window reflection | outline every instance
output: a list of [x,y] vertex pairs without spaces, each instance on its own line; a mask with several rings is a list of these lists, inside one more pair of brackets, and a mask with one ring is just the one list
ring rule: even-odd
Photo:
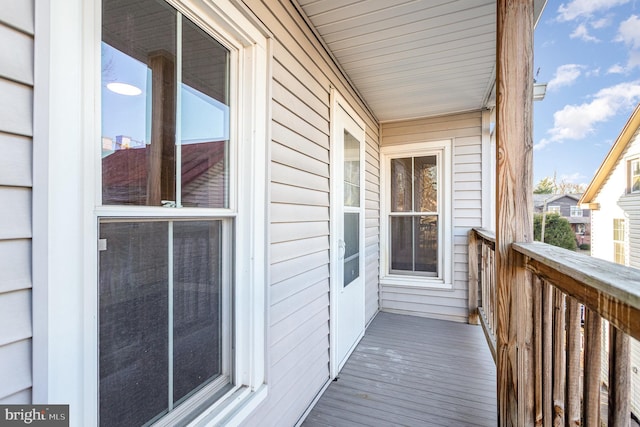
[[[103,204],[160,206],[170,205],[217,208],[228,207],[229,129],[229,50],[163,2],[148,0],[136,2],[135,6],[123,7],[121,2],[105,0],[103,6],[102,81],[102,172]],[[114,82],[126,84],[138,89],[139,94],[130,96],[110,90]],[[180,26],[183,43],[176,48],[176,36]],[[175,65],[182,61],[180,74]]]

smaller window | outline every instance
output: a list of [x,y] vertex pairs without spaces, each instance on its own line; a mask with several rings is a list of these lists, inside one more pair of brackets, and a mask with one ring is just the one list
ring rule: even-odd
[[614,262],[619,264],[626,265],[625,258],[625,219],[613,219],[613,232],[614,254]]
[[629,167],[629,188],[631,193],[635,193],[640,192],[640,159],[635,159],[628,162]]
[[549,213],[556,213],[560,214],[560,206],[548,206],[547,211]]
[[583,216],[583,212],[581,208],[578,206],[571,206],[570,209],[570,216],[573,217],[581,217]]

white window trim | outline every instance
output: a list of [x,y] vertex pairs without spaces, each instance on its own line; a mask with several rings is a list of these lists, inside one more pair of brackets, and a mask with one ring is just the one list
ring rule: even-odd
[[628,156],[626,160],[628,161],[626,163],[628,168],[627,175],[627,180],[628,194],[636,194],[640,193],[640,190],[633,191],[633,163],[640,163],[640,157],[634,156]]
[[583,209],[582,209],[578,206],[571,206],[570,209],[570,217],[583,217]]
[[549,205],[547,208],[547,212],[550,213],[556,213],[561,214],[561,207],[558,205]]
[[[412,287],[444,289],[453,289],[453,262],[452,187],[453,178],[452,173],[452,139],[381,147],[381,202],[380,269],[380,283],[385,286]],[[441,248],[439,269],[440,273],[438,277],[393,274],[389,273],[390,235],[388,220],[390,212],[390,162],[392,158],[438,154],[440,162],[439,169],[441,190],[439,196],[439,202],[442,206],[440,215],[442,223],[439,233],[439,244]]]
[[[100,194],[99,181],[100,156],[98,152],[100,136],[100,74],[101,8],[99,0],[53,1],[35,0],[36,27],[34,113],[33,280],[33,402],[70,404],[70,420],[79,425],[96,425],[98,416],[97,279],[97,260],[98,216],[131,215],[130,209],[95,206]],[[191,425],[225,422],[230,425],[239,424],[266,396],[266,295],[268,224],[268,130],[272,45],[270,34],[242,3],[235,0],[183,0],[168,0],[195,22],[222,39],[232,36],[242,47],[239,62],[240,75],[236,101],[240,107],[238,113],[244,120],[232,124],[237,130],[238,149],[235,166],[238,186],[249,191],[240,191],[232,210],[237,224],[235,239],[236,251],[235,280],[235,381],[239,386],[199,415]],[[155,216],[164,208],[134,209],[139,216]],[[195,214],[186,209],[175,210],[174,217]],[[202,210],[199,214],[215,216],[215,210]],[[229,216],[230,211],[220,212],[221,216]]]

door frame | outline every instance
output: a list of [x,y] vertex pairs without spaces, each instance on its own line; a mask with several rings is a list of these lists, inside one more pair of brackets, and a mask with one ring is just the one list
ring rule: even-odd
[[339,199],[338,195],[342,196],[342,192],[335,190],[344,183],[336,181],[336,168],[343,168],[343,153],[338,152],[336,145],[344,130],[336,116],[341,108],[362,130],[361,135],[352,135],[361,141],[360,152],[361,165],[360,174],[360,205],[362,216],[359,225],[359,237],[360,253],[359,266],[363,289],[362,308],[365,310],[365,247],[365,196],[366,134],[364,121],[336,90],[332,86],[330,96],[331,109],[330,172],[330,306],[330,374],[332,379],[336,377],[342,367],[341,361],[346,361],[364,335],[366,312],[363,318],[362,330],[352,347],[348,351],[343,360],[339,360],[338,349],[338,298],[341,288],[342,281],[339,276],[339,260],[337,255],[340,250],[338,244],[339,222],[344,220],[341,216],[343,211],[340,207],[344,201]]

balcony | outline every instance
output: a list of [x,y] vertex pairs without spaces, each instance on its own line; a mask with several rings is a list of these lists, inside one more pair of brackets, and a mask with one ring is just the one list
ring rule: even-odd
[[[504,413],[514,425],[548,425],[625,426],[634,425],[630,415],[629,353],[630,337],[640,336],[640,271],[540,243],[512,244],[510,250],[521,259],[531,285],[530,292],[518,292],[518,302],[522,311],[510,315],[511,323],[506,322],[496,280],[496,242],[493,233],[482,230],[471,230],[469,240],[469,293],[470,323],[479,323],[481,327],[437,320],[379,312],[336,380],[328,388],[305,420],[303,426],[474,425],[489,426],[507,424]],[[515,343],[517,366],[509,365],[504,339],[510,336]],[[512,370],[506,374],[500,374],[500,351],[503,363]],[[510,388],[504,385],[505,376],[515,380]],[[603,352],[603,341],[610,346]],[[498,370],[493,359],[498,357]]]
[[365,335],[340,373],[337,380],[332,383],[304,422],[304,427],[329,426],[383,426],[400,425],[495,426],[497,419],[495,365],[481,329],[467,324],[380,312],[368,327]]

